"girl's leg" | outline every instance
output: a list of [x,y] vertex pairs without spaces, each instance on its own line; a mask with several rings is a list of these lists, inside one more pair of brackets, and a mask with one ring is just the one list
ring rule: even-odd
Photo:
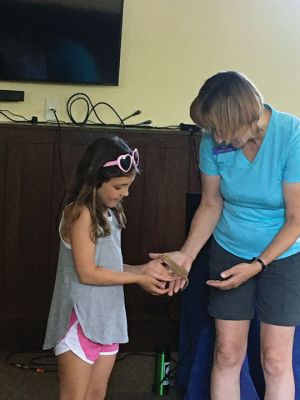
[[116,355],[100,355],[97,361],[93,365],[82,360],[72,352],[69,351],[58,356],[59,378],[59,400],[104,400],[106,394],[108,382],[111,373],[116,359]]
[[59,381],[59,400],[84,400],[87,390],[91,378],[94,365],[89,364],[81,359],[72,352],[68,351],[57,357],[58,361]]
[[294,400],[295,396],[295,387],[292,363],[293,342],[294,338],[295,327],[271,325],[265,323],[261,323],[261,357],[266,386],[265,400]]
[[98,359],[95,363],[93,367],[92,373],[87,390],[86,396],[83,400],[104,400],[106,395],[108,382],[116,359],[116,355],[100,355]]
[[216,338],[214,355],[214,359],[211,377],[211,400],[240,400],[240,373],[243,362],[245,358],[250,321],[237,321],[215,320],[216,332]]

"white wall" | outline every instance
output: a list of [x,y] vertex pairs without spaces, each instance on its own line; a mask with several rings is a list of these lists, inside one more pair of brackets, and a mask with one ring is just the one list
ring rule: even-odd
[[[29,83],[1,82],[0,89],[25,90],[25,101],[21,103],[0,103],[0,107],[30,118],[33,114],[43,121],[45,98],[54,98],[58,103],[57,111],[59,119],[68,121],[65,111],[66,100],[77,91],[86,92],[94,102],[101,101],[109,102],[123,117],[138,109],[143,111],[142,115],[131,120],[132,124],[150,118],[155,126],[176,125],[182,122],[189,123],[189,105],[206,78],[219,71],[229,69],[242,71],[254,82],[263,94],[266,100],[276,108],[293,113],[300,116],[300,0],[124,0],[124,12],[120,74],[120,83],[118,87],[61,85]],[[100,110],[104,120],[108,123],[118,122],[112,114]],[[0,121],[7,121],[4,117],[0,117]]]

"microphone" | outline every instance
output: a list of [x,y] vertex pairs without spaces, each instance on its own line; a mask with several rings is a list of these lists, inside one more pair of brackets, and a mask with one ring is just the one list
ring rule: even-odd
[[135,124],[138,125],[148,125],[152,123],[152,120],[148,120]]
[[138,110],[134,112],[128,116],[122,119],[123,122],[128,119],[134,117],[132,116],[136,116],[142,113],[142,111],[140,110]]

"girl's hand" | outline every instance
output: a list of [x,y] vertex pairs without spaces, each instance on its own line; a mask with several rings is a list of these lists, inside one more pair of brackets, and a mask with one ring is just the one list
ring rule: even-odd
[[224,271],[220,274],[223,280],[209,280],[205,283],[210,286],[223,290],[227,290],[239,287],[243,283],[254,276],[261,272],[261,265],[257,262],[252,263],[241,263],[236,265],[231,268]]
[[169,289],[165,287],[167,282],[163,282],[157,279],[152,276],[144,274],[140,274],[142,275],[138,275],[138,278],[137,283],[140,287],[153,295],[157,295],[155,296],[162,295],[168,293]]
[[171,275],[167,270],[159,261],[155,260],[152,260],[147,263],[141,266],[140,271],[143,274],[145,274],[153,277],[157,279],[162,281],[169,282],[173,281],[177,278]]
[[[174,261],[179,265],[185,269],[189,274],[193,260],[191,257],[180,251],[173,251],[175,252],[162,253],[167,255]],[[177,279],[169,283],[169,286],[168,295],[171,296],[174,294],[178,293],[178,291],[184,287],[186,283],[186,280],[182,278],[177,278]],[[150,258],[154,259],[158,259],[161,253],[149,253]]]

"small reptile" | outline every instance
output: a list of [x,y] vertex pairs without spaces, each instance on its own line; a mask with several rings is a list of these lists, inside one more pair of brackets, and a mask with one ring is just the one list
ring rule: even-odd
[[188,273],[184,268],[180,266],[166,254],[160,254],[158,258],[161,262],[167,269],[170,273],[181,278],[185,279],[186,281],[185,286],[180,290],[184,290],[188,285],[189,284]]

